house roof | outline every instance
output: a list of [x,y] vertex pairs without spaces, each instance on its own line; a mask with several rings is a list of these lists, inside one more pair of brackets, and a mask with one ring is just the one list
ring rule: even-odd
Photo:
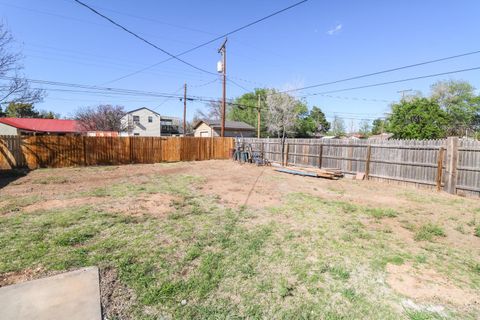
[[372,140],[377,139],[384,140],[388,140],[392,138],[394,134],[390,133],[380,133],[382,134],[374,135],[370,136],[368,139]]
[[135,112],[139,110],[145,109],[159,116],[160,116],[160,114],[146,107],[142,107],[132,110],[128,111],[127,114],[129,114]]
[[73,120],[49,119],[27,118],[0,118],[0,123],[4,124],[9,125],[18,129],[37,132],[49,132],[66,133],[81,132],[83,131],[77,121]]
[[[256,129],[252,126],[244,122],[238,121],[225,121],[225,129],[228,130],[243,130],[247,131],[250,130],[254,130]],[[197,129],[200,124],[203,123],[207,124],[209,126],[214,129],[221,129],[221,120],[200,120],[194,127],[194,129]]]

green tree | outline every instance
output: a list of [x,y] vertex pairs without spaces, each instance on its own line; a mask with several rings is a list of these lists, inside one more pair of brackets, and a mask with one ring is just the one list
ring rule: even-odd
[[375,119],[372,124],[371,134],[376,135],[386,132],[387,127],[387,123],[385,119],[383,119],[377,118],[379,119]]
[[267,91],[266,89],[255,89],[254,92],[247,93],[235,99],[234,103],[232,104],[231,108],[227,114],[227,119],[235,121],[242,121],[258,129],[258,106],[260,106],[260,129],[261,137],[265,137],[268,135],[267,130],[267,123],[266,125],[268,109],[265,103],[266,99]]
[[38,113],[38,117],[40,118],[47,119],[56,119],[60,118],[60,115],[51,111],[42,110]]
[[[8,117],[21,118],[37,118],[52,119],[56,119],[60,117],[60,115],[51,111],[42,110],[38,111],[35,109],[34,105],[30,103],[26,103],[10,102],[7,107],[5,111],[4,116]],[[0,110],[0,116],[2,116],[1,108]]]
[[477,117],[480,113],[480,98],[475,93],[475,88],[469,83],[465,81],[457,81],[451,80],[449,81],[439,81],[431,86],[431,99],[437,103],[448,115],[449,120],[446,129],[448,135],[466,136],[474,134],[477,125],[476,121]]
[[330,124],[327,120],[324,113],[322,111],[319,107],[315,106],[313,106],[311,111],[310,112],[310,117],[313,121],[315,125],[315,133],[317,133],[324,134],[330,130]]
[[5,111],[7,117],[24,118],[37,118],[39,115],[38,111],[36,111],[32,103],[20,103],[10,102],[7,107]]
[[446,133],[445,129],[448,124],[448,114],[439,106],[437,102],[426,98],[416,98],[409,101],[403,100],[396,104],[392,105],[392,112],[388,119],[388,131],[394,134],[394,138],[405,139],[437,139],[445,137]]
[[6,115],[4,111],[3,113],[3,109],[0,105],[0,117],[5,117]]
[[298,100],[295,107],[296,116],[295,123],[295,128],[293,134],[294,137],[301,138],[308,138],[313,136],[315,129],[315,125],[313,121],[310,117],[308,108],[306,104]]
[[330,123],[326,119],[324,114],[319,107],[315,106],[308,113],[308,108],[306,104],[299,102],[297,109],[298,113],[297,118],[295,134],[295,137],[302,138],[308,138],[316,136],[321,134],[325,134],[330,128]]

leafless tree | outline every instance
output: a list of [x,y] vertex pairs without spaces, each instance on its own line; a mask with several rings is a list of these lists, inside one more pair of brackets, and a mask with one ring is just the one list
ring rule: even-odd
[[222,106],[220,101],[213,101],[206,104],[206,109],[205,111],[197,109],[194,116],[194,119],[199,120],[220,120],[222,116]]
[[118,132],[128,130],[128,121],[122,121],[122,119],[126,114],[123,106],[100,105],[95,107],[86,107],[78,109],[75,114],[75,118],[80,124],[84,130],[91,131],[116,131]]
[[281,140],[282,155],[283,157],[285,146],[285,140],[287,135],[294,132],[295,125],[298,112],[296,106],[298,105],[298,101],[293,97],[285,93],[280,93],[272,91],[267,95],[266,102],[268,108],[267,119],[267,131],[278,136]]
[[44,91],[39,89],[32,89],[26,79],[21,74],[23,67],[20,63],[22,56],[17,53],[12,53],[11,50],[13,39],[10,33],[6,28],[4,24],[0,22],[0,104],[7,104],[11,102],[17,103],[34,103],[42,101],[44,96]]

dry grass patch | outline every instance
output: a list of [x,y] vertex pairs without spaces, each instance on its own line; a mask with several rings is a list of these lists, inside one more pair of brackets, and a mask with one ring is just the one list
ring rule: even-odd
[[[474,236],[478,225],[477,204],[469,199],[457,200],[449,196],[370,182],[331,181],[282,175],[270,169],[237,165],[229,161],[204,162],[113,167],[57,169],[35,171],[0,191],[0,275],[14,282],[30,279],[21,275],[40,270],[31,277],[98,264],[102,273],[102,303],[109,318],[156,319],[160,318],[183,319],[424,319],[446,318],[479,319],[480,263],[480,238]],[[58,173],[58,177],[68,177],[71,182],[38,184],[38,180]],[[460,304],[456,297],[468,297],[469,304]],[[247,206],[242,206],[256,181]],[[464,232],[454,231],[461,224]]]

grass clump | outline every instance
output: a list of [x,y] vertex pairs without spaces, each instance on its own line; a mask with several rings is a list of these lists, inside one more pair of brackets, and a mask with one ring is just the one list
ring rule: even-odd
[[388,208],[367,208],[366,211],[367,214],[377,219],[386,218],[386,217],[391,218],[396,217],[398,216],[398,212],[392,209]]
[[438,237],[446,237],[446,234],[442,227],[432,223],[428,223],[428,224],[423,225],[415,232],[414,239],[417,241],[431,241]]
[[65,184],[70,182],[70,179],[66,177],[60,176],[51,175],[46,177],[36,179],[32,182],[35,184],[41,184],[45,185],[52,184]]
[[406,311],[408,319],[413,320],[440,320],[445,318],[441,316],[438,313],[434,312],[418,310],[414,310],[416,311]]
[[474,234],[475,236],[480,237],[480,225],[479,225],[477,226],[476,226],[474,230]]
[[87,229],[81,228],[75,228],[64,232],[55,238],[55,243],[61,246],[71,246],[78,245],[82,244],[91,238],[95,236],[96,232],[88,227]]

